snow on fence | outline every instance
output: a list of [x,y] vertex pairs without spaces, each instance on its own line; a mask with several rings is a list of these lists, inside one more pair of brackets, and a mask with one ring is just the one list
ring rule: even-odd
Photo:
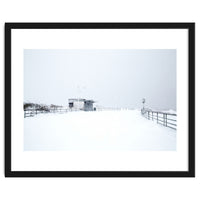
[[141,112],[142,115],[149,120],[157,121],[157,123],[162,125],[173,129],[176,130],[177,124],[177,115],[172,113],[162,112],[157,111],[153,111],[149,109],[142,109]]

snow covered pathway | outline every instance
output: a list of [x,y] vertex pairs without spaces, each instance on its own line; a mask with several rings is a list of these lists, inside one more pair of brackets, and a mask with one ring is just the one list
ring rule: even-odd
[[158,124],[141,116],[140,111],[136,110],[123,110],[121,111],[107,111],[85,112],[70,112],[63,114],[40,114],[33,117],[25,118],[24,121],[24,150],[39,150],[73,150],[77,151],[92,150],[117,150],[121,151],[126,150],[153,150],[151,151],[164,150],[171,151],[176,150],[176,131]]

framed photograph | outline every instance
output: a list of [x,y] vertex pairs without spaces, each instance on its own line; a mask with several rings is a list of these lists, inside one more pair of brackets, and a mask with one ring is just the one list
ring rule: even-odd
[[195,177],[195,23],[190,23],[5,23],[5,177],[12,177]]

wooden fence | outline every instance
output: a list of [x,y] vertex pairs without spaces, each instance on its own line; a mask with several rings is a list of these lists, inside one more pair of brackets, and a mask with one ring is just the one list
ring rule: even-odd
[[24,110],[24,118],[28,117],[32,117],[38,114],[45,113],[65,113],[69,110],[68,109],[60,108],[56,109],[43,110],[37,109],[30,109]]
[[177,126],[177,115],[175,114],[165,112],[153,111],[149,109],[142,109],[141,112],[142,115],[149,120],[156,121],[157,123],[162,125],[173,129],[176,130]]

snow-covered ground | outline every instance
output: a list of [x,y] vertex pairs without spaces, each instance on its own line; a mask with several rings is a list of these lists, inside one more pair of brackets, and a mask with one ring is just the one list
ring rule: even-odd
[[117,150],[121,151],[126,150],[147,150],[158,151],[163,150],[172,151],[176,150],[176,131],[158,124],[141,116],[140,111],[136,110],[119,110],[115,111],[106,111],[86,112],[82,111],[78,112],[70,112],[63,114],[40,114],[33,117],[24,118],[24,150],[73,150],[77,151],[90,150]]

